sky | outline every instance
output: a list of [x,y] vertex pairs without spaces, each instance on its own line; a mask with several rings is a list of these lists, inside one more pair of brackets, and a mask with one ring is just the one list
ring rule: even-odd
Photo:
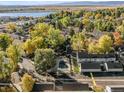
[[124,1],[124,0],[0,0],[1,1],[46,1],[48,3],[47,1],[63,1],[65,2],[70,1],[68,2],[73,1]]
[[[47,5],[60,3],[63,2],[68,2],[81,1],[92,1],[96,2],[101,1],[124,1],[124,0],[5,0],[0,0],[0,5],[46,5],[47,3]],[[10,1],[15,1],[13,2]],[[26,1],[26,3],[24,2]],[[39,1],[37,2],[35,1]],[[21,2],[20,3],[20,1],[21,1]],[[40,4],[39,2],[40,1]],[[35,3],[34,4],[34,2],[35,2]]]

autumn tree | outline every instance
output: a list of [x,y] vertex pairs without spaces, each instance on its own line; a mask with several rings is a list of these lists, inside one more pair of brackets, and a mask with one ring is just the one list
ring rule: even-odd
[[2,50],[6,50],[7,47],[11,44],[12,44],[13,39],[7,34],[0,34],[0,47]]
[[4,76],[4,69],[3,64],[4,66],[4,61],[5,53],[2,51],[0,51],[0,69],[1,67],[0,72],[0,79],[4,78],[5,74]]
[[116,32],[113,33],[114,39],[114,44],[118,46],[118,45],[122,45],[124,42],[122,38],[120,33],[116,31]]
[[9,22],[8,24],[7,22],[7,28],[10,33],[16,31],[17,26],[16,23]]
[[86,26],[90,23],[90,19],[84,19],[83,18],[82,23]]
[[92,53],[91,54],[93,53],[98,54],[99,52],[99,47],[97,42],[91,42],[88,46],[88,53]]
[[[30,46],[34,47],[34,51],[36,48],[46,48],[50,47],[55,48],[59,45],[61,45],[65,40],[64,36],[60,30],[58,29],[56,29],[52,26],[50,26],[44,23],[38,23],[40,24],[36,24],[33,31],[32,29],[30,32],[32,38],[30,40]],[[28,40],[26,43],[29,42]],[[32,52],[33,54],[33,49]]]
[[95,19],[101,19],[102,18],[102,14],[96,14],[95,17]]
[[33,88],[34,82],[33,78],[31,77],[33,76],[31,76],[26,73],[25,73],[22,78],[22,88],[23,92],[31,92]]
[[17,27],[16,33],[19,35],[24,35],[25,33],[25,32],[22,27]]
[[10,78],[10,76],[13,70],[12,69],[12,65],[10,61],[6,56],[6,53],[4,51],[0,51],[0,69],[1,67],[0,72],[0,79],[3,80],[9,80]]
[[84,27],[86,31],[92,32],[94,29],[94,23],[89,19],[83,19],[82,22]]
[[43,23],[39,23],[37,24],[32,28],[34,29],[30,31],[31,38],[33,38],[37,36],[38,37],[45,37],[48,33],[48,31],[50,27],[48,24]]
[[75,33],[77,34],[73,35],[72,39],[71,39],[73,51],[74,50],[80,51],[85,49],[85,35],[81,32],[79,33]]
[[21,56],[21,52],[19,48],[20,47],[15,45],[11,45],[6,49],[7,57],[10,58],[11,62],[13,65],[13,70],[14,72],[17,68],[17,66],[20,61]]
[[101,31],[114,32],[115,30],[115,21],[113,20],[108,20],[102,19],[98,19],[94,21],[94,25],[96,30]]
[[42,74],[43,72],[47,73],[46,72],[55,66],[56,62],[55,54],[53,50],[51,49],[37,49],[35,52],[34,62],[35,62],[36,71],[40,74]]
[[35,49],[38,48],[42,48],[44,45],[43,46],[44,40],[42,37],[34,37],[31,41],[32,47],[33,45]]
[[103,53],[107,53],[111,51],[112,49],[113,41],[110,36],[106,35],[102,35],[104,36],[101,36],[98,42],[99,44],[100,52]]
[[124,31],[124,25],[121,25],[117,27],[116,30],[117,31],[121,33],[123,33]]
[[43,17],[38,17],[37,20],[37,22],[42,23],[44,22],[45,18]]
[[88,18],[92,16],[92,13],[90,12],[86,12],[84,16],[84,18]]
[[124,13],[121,13],[121,17],[124,17]]
[[124,42],[124,21],[122,21],[122,24],[116,27],[116,32],[113,33],[115,43],[114,41],[115,46],[116,45],[122,45]]
[[79,59],[79,55],[78,52],[84,50],[85,50],[86,47],[85,36],[81,31],[80,33],[76,33],[75,36],[74,34],[71,40],[71,46],[73,50],[76,50],[77,58],[77,63],[79,61],[78,57]]
[[104,35],[100,37],[98,41],[99,42],[93,42],[95,41],[90,42],[88,46],[88,52],[91,53],[96,53],[97,54],[102,53],[103,54],[108,53],[113,50],[112,45],[113,45],[113,41],[111,37],[107,35]]
[[41,37],[36,37],[38,36],[34,37],[33,39],[27,39],[25,43],[24,41],[24,44],[22,46],[23,49],[27,55],[32,55],[34,53],[37,48],[42,48],[43,47],[44,49],[46,42],[43,41],[45,40]]
[[65,38],[61,31],[58,29],[50,28],[48,32],[48,37],[47,35],[48,39],[47,37],[48,41],[48,44],[54,48],[55,48],[59,45],[63,44],[65,40]]
[[60,21],[64,28],[65,27],[69,26],[71,20],[70,17],[67,16],[67,17],[62,18]]
[[23,47],[22,47],[26,53],[27,54],[29,55],[34,53],[35,49],[35,45],[32,43],[31,39],[27,39],[25,43],[24,41]]

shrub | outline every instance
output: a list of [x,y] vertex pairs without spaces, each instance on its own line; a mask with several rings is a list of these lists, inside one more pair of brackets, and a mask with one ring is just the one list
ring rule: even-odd
[[100,86],[94,86],[93,89],[93,91],[98,92],[104,92],[104,88]]
[[24,92],[28,92],[32,91],[33,85],[34,85],[34,81],[32,77],[26,73],[26,75],[25,73],[23,77],[22,78],[22,88]]

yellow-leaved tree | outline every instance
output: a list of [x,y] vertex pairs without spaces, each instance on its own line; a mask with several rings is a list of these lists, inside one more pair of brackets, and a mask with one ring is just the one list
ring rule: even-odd
[[17,65],[20,61],[21,55],[21,51],[19,47],[20,46],[15,45],[11,45],[6,49],[7,57],[11,59],[10,60],[13,65],[13,70],[14,72],[17,68]]
[[48,40],[48,44],[52,46],[54,48],[58,46],[56,45],[60,45],[64,43],[65,39],[64,35],[62,33],[59,29],[50,28],[48,32],[48,37],[47,35]]
[[60,24],[61,23],[63,27],[65,27],[69,26],[71,20],[69,16],[65,17],[64,17],[60,20]]
[[36,48],[41,48],[43,44],[43,38],[41,37],[37,37],[37,36],[33,38],[31,42],[32,42],[32,46],[33,44],[36,50]]
[[101,53],[107,53],[111,51],[112,49],[113,41],[111,37],[107,35],[102,35],[104,36],[101,36],[98,43],[99,43],[99,48]]
[[71,40],[72,44],[71,47],[72,45],[73,50],[75,50],[80,51],[85,49],[85,35],[84,34],[80,32],[80,33],[75,34],[72,38]]
[[37,36],[39,37],[43,37],[47,36],[48,31],[50,27],[48,24],[44,23],[40,23],[36,24],[33,28],[34,29],[30,31],[31,38],[33,38]]
[[90,19],[86,18],[88,19],[83,19],[82,22],[86,27],[90,22]]
[[99,50],[98,43],[92,42],[88,45],[88,52],[91,53],[99,53]]
[[12,71],[13,73],[13,67],[12,69],[13,65],[13,63],[12,65],[9,59],[9,58],[6,57],[6,52],[2,51],[0,51],[0,79],[4,81],[10,80],[11,76],[10,78]]
[[33,53],[35,50],[35,45],[31,43],[33,42],[29,39],[28,38],[24,44],[23,43],[23,48],[26,53],[27,55],[28,53],[28,55]]
[[44,41],[43,43],[43,38],[41,37],[36,37],[38,36],[34,37],[33,39],[27,39],[25,43],[24,43],[22,48],[23,48],[27,55],[28,54],[29,55],[34,53],[37,48],[42,48]]
[[3,34],[5,33],[1,34],[0,35],[0,48],[5,51],[7,47],[11,44],[12,44],[13,38],[12,38],[7,34]]
[[15,31],[17,27],[16,23],[9,22],[7,25],[8,32],[10,32],[10,33]]
[[99,19],[102,18],[102,14],[99,14],[99,13],[95,15],[95,19]]
[[33,78],[31,77],[33,76],[31,76],[26,73],[25,73],[22,78],[22,90],[25,92],[31,92],[33,88],[34,82]]

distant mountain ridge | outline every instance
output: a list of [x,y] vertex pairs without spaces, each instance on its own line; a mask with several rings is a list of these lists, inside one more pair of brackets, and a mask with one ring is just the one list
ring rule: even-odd
[[60,4],[63,5],[93,5],[106,6],[115,6],[124,5],[124,1],[100,1],[96,2],[90,1],[79,1],[75,2],[71,2]]

